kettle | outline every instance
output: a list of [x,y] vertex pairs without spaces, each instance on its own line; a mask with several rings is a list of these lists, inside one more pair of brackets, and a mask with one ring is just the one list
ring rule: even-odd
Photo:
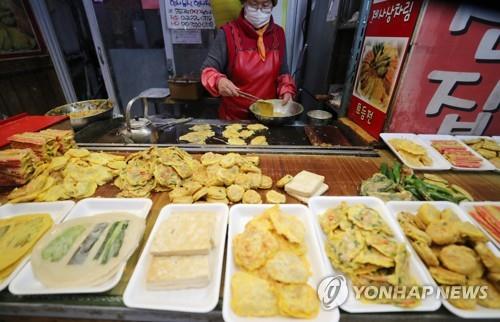
[[[148,105],[147,98],[161,98],[169,95],[168,89],[152,88],[143,92],[129,101],[126,108],[125,119],[125,126],[120,131],[120,133],[128,143],[157,143],[159,136],[157,128],[154,125],[151,120],[148,119]],[[138,99],[143,99],[144,117],[137,117],[131,119],[131,109],[133,105]]]

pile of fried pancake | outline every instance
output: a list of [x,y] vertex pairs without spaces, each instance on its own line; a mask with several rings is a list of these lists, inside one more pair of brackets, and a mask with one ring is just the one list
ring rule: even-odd
[[[245,156],[235,153],[229,153],[225,155],[210,152],[203,154],[199,160],[195,159],[188,153],[176,147],[162,148],[153,147],[149,149],[129,155],[125,160],[126,164],[113,183],[122,190],[119,195],[123,197],[146,197],[153,191],[168,191],[171,203],[191,203],[199,201],[222,203],[262,203],[261,195],[256,190],[261,189],[270,189],[274,183],[269,176],[263,175],[261,170],[258,166],[260,161],[258,156]],[[276,199],[277,202],[285,202],[281,199]]]
[[448,299],[451,304],[459,308],[469,310],[475,309],[477,305],[489,308],[500,308],[500,258],[495,255],[486,243],[488,239],[480,230],[468,222],[462,220],[449,208],[440,211],[431,204],[426,203],[420,207],[416,215],[406,212],[398,213],[398,220],[413,247],[423,261],[427,265],[432,276],[438,284],[445,288],[452,286],[486,286],[486,297],[465,298],[461,292],[460,297],[452,297]]
[[52,201],[72,199],[80,199],[92,196],[98,187],[110,182],[118,173],[120,168],[125,166],[124,157],[122,156],[99,152],[91,152],[85,149],[69,149],[64,155],[53,157],[49,162],[39,165],[36,169],[31,180],[24,186],[15,189],[6,197],[11,203],[35,201]]
[[235,236],[233,242],[233,253],[235,262],[239,270],[231,278],[231,308],[237,315],[252,317],[274,316],[279,315],[297,318],[306,318],[311,319],[317,316],[319,309],[319,301],[314,288],[307,283],[311,274],[310,265],[307,256],[307,247],[305,243],[305,230],[304,225],[298,217],[282,213],[279,206],[273,206],[247,223],[243,232]]
[[[404,244],[397,241],[391,229],[376,210],[363,204],[349,204],[343,201],[339,206],[327,209],[320,217],[320,225],[327,238],[325,246],[325,251],[331,262],[332,266],[346,274],[351,280],[353,285],[360,286],[373,286],[377,287],[392,286],[397,287],[418,285],[409,272],[408,253]],[[362,299],[368,302],[374,302],[382,304],[392,304],[403,307],[414,307],[420,304],[419,299],[404,293],[390,298]]]

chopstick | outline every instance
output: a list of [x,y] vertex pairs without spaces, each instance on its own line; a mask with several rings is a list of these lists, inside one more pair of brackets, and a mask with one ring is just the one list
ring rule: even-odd
[[241,97],[254,101],[258,101],[263,99],[257,97],[253,95],[239,90],[238,92]]

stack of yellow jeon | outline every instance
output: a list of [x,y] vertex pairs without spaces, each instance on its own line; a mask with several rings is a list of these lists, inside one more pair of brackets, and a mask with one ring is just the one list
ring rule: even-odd
[[154,238],[150,251],[151,257],[146,282],[147,288],[151,290],[164,290],[206,287],[211,281],[211,250],[215,247],[214,228],[216,220],[216,215],[212,213],[174,213],[162,222],[157,233]]
[[72,199],[80,199],[92,196],[98,187],[110,182],[120,169],[126,165],[123,156],[116,155],[100,152],[91,152],[85,149],[70,149],[62,156],[52,158],[50,162],[37,167],[31,181],[22,187],[14,189],[7,197],[10,203],[37,201],[52,201]]
[[482,138],[475,138],[471,139],[465,139],[464,142],[485,158],[490,162],[495,165],[496,168],[500,169],[500,143],[493,140],[494,139]]
[[[261,196],[256,190],[261,189],[269,190],[273,184],[272,178],[263,174],[258,165],[260,161],[259,157],[249,155],[245,156],[235,153],[229,153],[225,155],[210,152],[203,154],[199,161],[183,150],[174,147],[162,149],[153,147],[150,149],[135,153],[128,156],[125,161],[125,165],[114,182],[115,186],[121,189],[119,196],[124,197],[147,197],[153,191],[168,191],[171,203],[178,203],[210,202],[217,203],[249,203],[258,204],[263,202]],[[286,202],[283,195],[276,193],[266,200],[271,203],[281,203]]]
[[[392,286],[397,287],[418,285],[410,274],[408,264],[408,255],[405,245],[396,241],[391,230],[377,211],[362,204],[349,205],[343,201],[338,207],[328,209],[320,217],[320,225],[327,238],[325,250],[333,266],[349,276],[354,286],[373,286],[377,287]],[[398,297],[395,293],[392,299],[379,298],[374,300],[362,298],[368,302],[373,301],[382,304],[392,304],[403,307],[416,307],[420,302],[418,298],[409,294],[402,294]]]
[[53,220],[49,214],[28,214],[8,218],[0,220],[0,282],[9,276],[17,267],[26,255],[30,253],[35,243],[53,226]]
[[311,274],[310,267],[307,257],[307,248],[305,244],[305,229],[301,220],[296,217],[282,213],[278,205],[270,208],[247,223],[243,232],[235,236],[233,243],[233,252],[236,265],[240,269],[232,276],[231,285],[231,308],[237,315],[252,317],[266,317],[280,315],[298,318],[304,318],[311,319],[317,316],[319,309],[319,302],[314,288],[306,282]]
[[408,139],[403,139],[395,138],[388,141],[399,154],[409,165],[413,167],[417,167],[432,166],[433,162],[432,159],[428,156],[427,151],[424,147]]
[[467,298],[462,297],[465,293],[456,294],[448,298],[449,303],[461,309],[470,310],[476,309],[476,304],[488,308],[500,308],[500,258],[496,257],[490,249],[484,244],[489,240],[482,232],[470,223],[461,221],[451,209],[440,211],[431,204],[424,204],[419,209],[416,215],[406,212],[398,213],[398,220],[404,232],[410,240],[413,247],[423,261],[427,265],[432,276],[443,288],[448,295],[446,289],[452,286],[486,286],[486,297]]

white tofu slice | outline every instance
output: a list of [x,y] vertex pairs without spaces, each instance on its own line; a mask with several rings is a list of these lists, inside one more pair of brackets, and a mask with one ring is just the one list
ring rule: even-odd
[[167,290],[191,288],[201,288],[207,286],[210,281],[209,255],[195,255],[191,256],[153,256],[151,262],[147,276],[147,288],[151,290]]
[[304,197],[311,197],[321,186],[324,182],[325,177],[305,170],[297,174],[289,183],[285,185],[285,191],[291,194]]

